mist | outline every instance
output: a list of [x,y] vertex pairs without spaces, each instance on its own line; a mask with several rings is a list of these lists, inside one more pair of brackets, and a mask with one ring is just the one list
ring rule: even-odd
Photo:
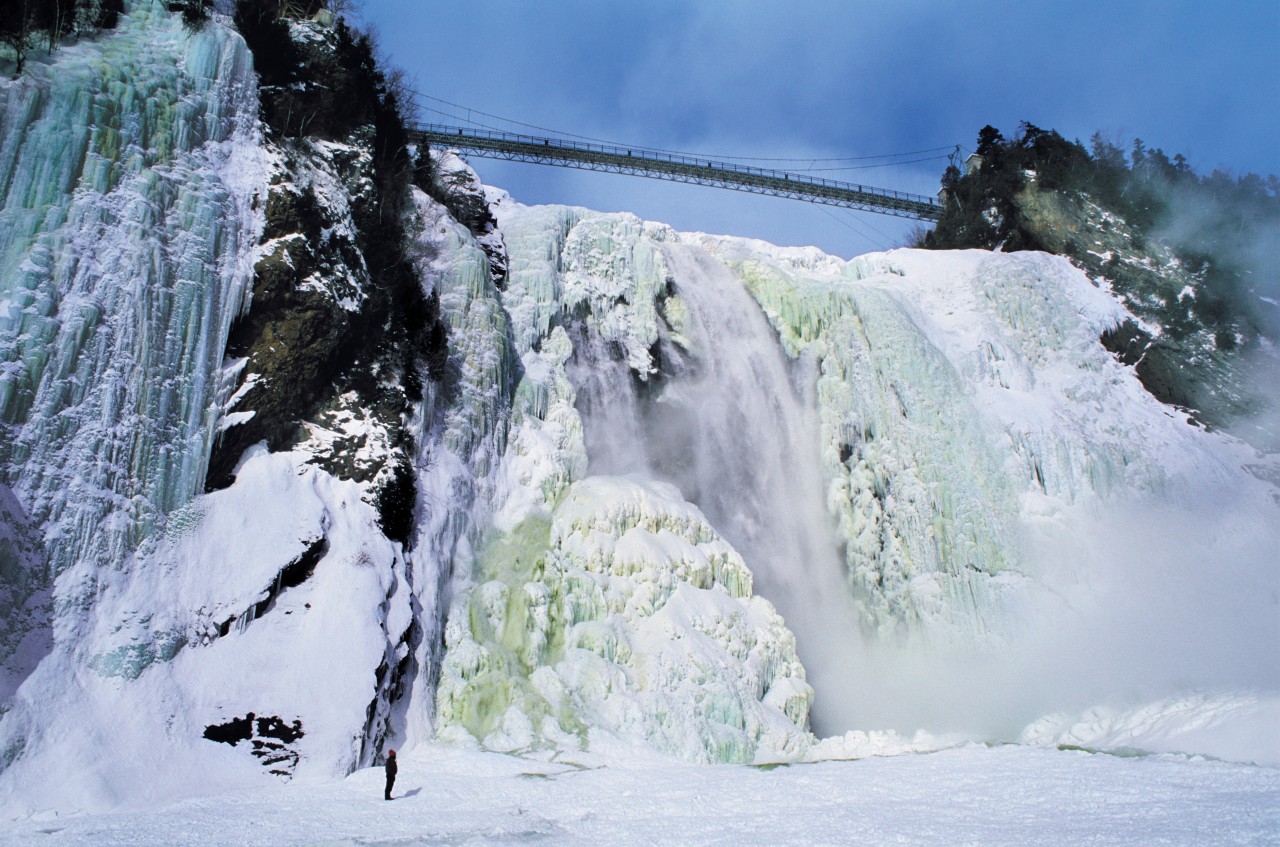
[[579,331],[568,371],[577,391],[592,474],[636,474],[674,484],[743,556],[754,577],[754,592],[772,602],[797,638],[797,652],[816,694],[810,722],[820,735],[853,728],[843,692],[848,659],[845,650],[828,651],[826,644],[855,645],[861,638],[832,522],[823,504],[824,481],[818,454],[818,429],[814,401],[801,387],[813,380],[782,352],[772,327],[754,300],[722,264],[695,250],[670,244],[664,254],[679,296],[690,312],[679,342],[668,336],[658,345],[662,371],[638,388],[627,367],[604,340]]
[[1229,423],[1231,433],[1268,452],[1280,452],[1280,239],[1280,182],[1273,174],[1265,179],[1251,173],[1237,180],[1220,171],[1209,176],[1183,185],[1158,179],[1148,185],[1163,213],[1152,234],[1183,255],[1202,256],[1207,260],[1197,298],[1220,304],[1241,345],[1223,352],[1237,361],[1252,410]]
[[1055,713],[1077,713],[1096,706],[1137,708],[1165,698],[1191,694],[1280,693],[1280,537],[1275,512],[1266,515],[1224,489],[1205,489],[1203,502],[1169,503],[1153,498],[1075,509],[1066,531],[1026,538],[1023,565],[1043,579],[1044,592],[1008,634],[977,644],[916,638],[894,642],[865,639],[852,657],[846,684],[847,709],[868,728],[962,733],[989,740],[1014,740],[1031,721]]
[[592,474],[638,474],[674,484],[742,554],[755,578],[755,592],[773,603],[797,637],[797,651],[815,691],[810,724],[819,737],[875,729],[963,734],[988,740],[1011,740],[1038,717],[1102,705],[1135,707],[1190,692],[1280,691],[1280,500],[1264,479],[1277,465],[1260,455],[1250,487],[1239,489],[1238,477],[1202,461],[1151,492],[1123,488],[1107,497],[1063,506],[1054,522],[1024,525],[1010,558],[1019,574],[1016,602],[986,637],[926,627],[894,636],[864,631],[824,496],[813,398],[803,388],[814,380],[803,360],[788,360],[760,307],[719,262],[672,244],[665,251],[677,292],[691,313],[681,345],[666,337],[659,346],[660,372],[641,385],[607,342],[580,332],[569,371],[578,393]]

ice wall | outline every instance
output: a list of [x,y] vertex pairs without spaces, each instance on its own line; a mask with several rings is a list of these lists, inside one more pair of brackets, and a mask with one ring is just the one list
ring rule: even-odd
[[848,268],[831,268],[839,275],[833,278],[756,257],[732,264],[769,313],[792,355],[808,354],[817,360],[816,403],[821,422],[822,455],[828,481],[827,506],[836,516],[850,582],[866,626],[902,635],[942,625],[968,637],[1002,624],[1007,611],[998,595],[1004,582],[996,577],[1019,566],[1014,528],[1023,478],[1009,478],[999,443],[983,419],[966,377],[919,325],[908,294],[900,300],[885,286],[849,284],[864,273],[895,282],[903,275],[889,261],[869,259]]
[[[678,696],[635,713],[617,703],[645,703],[643,618],[627,618],[628,600],[680,576],[682,558],[663,545],[634,545],[628,524],[600,523],[585,563],[567,543],[566,505],[586,489],[600,505],[641,497],[656,527],[681,502],[742,560],[753,590],[780,610],[805,671],[803,709],[780,710],[798,731],[809,717],[821,735],[884,726],[1014,733],[1046,708],[1105,689],[1133,670],[1081,667],[1096,644],[1077,635],[1109,615],[1108,638],[1138,643],[1098,591],[1157,609],[1140,628],[1158,632],[1185,605],[1173,596],[1201,578],[1186,570],[1172,583],[1144,535],[1153,519],[1188,539],[1185,568],[1214,555],[1215,524],[1200,517],[1199,501],[1234,487],[1238,522],[1266,528],[1277,501],[1264,478],[1273,462],[1222,436],[1204,433],[1158,402],[1097,341],[1127,314],[1114,297],[1064,261],[1040,254],[892,252],[844,262],[814,250],[782,249],[758,242],[685,234],[632,218],[554,207],[525,208],[502,198],[496,209],[511,263],[509,283],[494,294],[510,319],[510,342],[521,357],[489,531],[457,571],[438,698],[440,735],[505,749],[579,744],[597,730],[698,758],[717,759],[717,729],[692,724],[688,738],[674,742],[661,715],[676,714]],[[787,757],[809,742],[744,732],[733,753]],[[1254,544],[1231,589],[1251,598],[1272,581]],[[1069,687],[1051,672],[1026,676],[1027,667],[1066,667],[1076,674]],[[1212,660],[1199,661],[1184,677],[1210,680]],[[1265,612],[1252,602],[1250,631],[1266,629]],[[1115,514],[1160,515],[1118,527]],[[766,696],[740,713],[777,705]],[[767,644],[766,625],[750,637]],[[1230,666],[1254,666],[1236,654]],[[565,645],[593,652],[588,661]]]
[[44,547],[37,529],[31,525],[21,504],[6,485],[0,484],[0,646],[0,703],[7,703],[19,686],[51,648],[52,596],[47,586]]
[[[6,240],[0,260],[18,265],[17,287],[6,291],[6,340],[22,356],[3,370],[6,432],[1,479],[0,514],[22,518],[21,531],[0,532],[0,610],[6,610],[5,633],[50,610],[43,556],[27,555],[26,538],[37,533],[53,561],[58,645],[28,635],[3,666],[6,700],[0,712],[0,808],[21,815],[50,798],[82,810],[284,780],[333,781],[374,760],[387,738],[415,620],[412,576],[402,546],[382,533],[377,480],[349,469],[388,468],[394,455],[386,423],[364,409],[328,408],[304,424],[299,437],[275,454],[258,444],[239,457],[234,483],[214,493],[200,494],[212,439],[255,414],[241,409],[227,416],[227,386],[245,361],[223,362],[229,326],[241,313],[256,258],[278,252],[278,241],[259,245],[267,187],[305,187],[325,215],[327,241],[354,241],[352,187],[336,176],[333,159],[359,160],[360,147],[309,141],[267,147],[258,133],[256,81],[244,42],[218,18],[192,34],[161,4],[135,3],[114,32],[64,50],[7,93],[30,99],[26,111],[3,113],[15,180],[45,192],[50,179],[28,168],[62,169],[64,182],[22,207],[23,193],[9,192],[5,219],[30,223],[27,237]],[[330,277],[307,279],[342,312],[361,308],[367,275],[358,253]],[[11,590],[10,563],[41,575],[24,606]],[[95,306],[94,320],[77,322],[85,303]],[[58,146],[59,127],[80,142]],[[44,647],[34,671],[27,656]],[[350,464],[330,460],[342,448]]]
[[[224,401],[220,354],[243,299],[260,227],[252,203],[265,179],[249,60],[239,39],[216,23],[192,34],[159,5],[138,0],[115,32],[64,49],[21,81],[0,83],[0,517],[0,636],[8,641],[0,693],[22,687],[0,726],[1,807],[19,808],[72,772],[86,808],[108,807],[140,785],[188,784],[208,773],[215,788],[290,776],[329,780],[370,761],[380,747],[440,739],[511,751],[640,745],[700,761],[777,761],[813,754],[813,735],[881,727],[884,714],[909,715],[937,689],[890,691],[894,667],[876,663],[879,643],[935,675],[952,659],[1025,640],[1042,614],[1090,599],[1106,569],[1144,574],[1116,592],[1136,605],[1201,614],[1204,604],[1156,605],[1150,576],[1179,588],[1188,571],[1142,573],[1152,557],[1099,534],[1103,514],[1141,514],[1157,541],[1173,537],[1230,579],[1210,622],[1222,642],[1231,605],[1247,592],[1246,630],[1267,644],[1272,545],[1214,553],[1236,529],[1277,525],[1273,458],[1257,457],[1153,401],[1096,340],[1125,314],[1113,298],[1063,261],[1037,255],[890,253],[844,262],[815,251],[688,234],[631,217],[555,207],[525,208],[492,191],[501,230],[479,239],[425,194],[414,196],[417,270],[451,328],[446,372],[412,411],[418,496],[413,541],[404,548],[383,536],[370,485],[336,478],[319,460],[339,437],[362,438],[369,463],[388,466],[390,429],[353,409],[308,421],[305,439],[275,454],[251,449],[229,489],[196,497]],[[1226,494],[1234,518],[1200,538],[1194,516],[1205,497]],[[316,169],[303,175],[349,226],[345,189]],[[128,753],[151,739],[181,753],[158,771]],[[1140,644],[1139,627],[1119,616],[1107,633]],[[448,155],[437,167],[470,186],[475,175]],[[200,734],[246,732],[237,750]],[[84,768],[85,738],[105,754]],[[68,650],[52,650],[51,615]],[[848,736],[825,749],[863,750]]]
[[[1015,637],[1028,578],[1040,578],[1035,557],[1026,546],[1024,519],[1046,502],[1059,506],[1102,499],[1116,491],[1159,492],[1169,464],[1181,462],[1165,448],[1186,438],[1097,343],[1098,335],[1125,315],[1116,301],[1063,261],[1043,255],[893,253],[817,268],[781,251],[750,254],[738,243],[708,240],[702,243],[733,266],[769,314],[790,352],[818,357],[817,389],[824,459],[829,475],[828,505],[838,519],[851,584],[869,626],[886,632],[932,630],[944,641],[995,634]],[[1135,433],[1134,417],[1155,419],[1144,427],[1155,440],[1145,441]]]
[[[445,631],[446,651],[436,699],[439,737],[507,750],[638,744],[705,762],[798,759],[810,744],[806,729],[811,692],[795,654],[794,639],[770,604],[752,593],[752,577],[738,553],[676,488],[643,475],[623,477],[626,450],[603,451],[627,437],[584,440],[584,421],[601,430],[613,424],[634,432],[639,422],[615,406],[635,401],[631,374],[655,374],[652,348],[667,321],[668,273],[660,242],[670,231],[626,217],[547,207],[500,219],[510,261],[508,282],[498,296],[511,321],[510,338],[521,357],[491,523],[472,560],[454,562],[458,577]],[[644,455],[645,441],[631,441],[632,459]]]
[[[455,573],[467,574],[483,529],[489,524],[498,494],[500,459],[507,447],[512,393],[519,365],[511,337],[510,322],[493,282],[488,256],[475,237],[442,206],[419,193],[414,196],[418,231],[417,266],[426,293],[436,292],[450,333],[448,370],[440,385],[430,386],[412,421],[418,447],[418,522],[410,558],[418,624],[412,686],[401,705],[400,726],[405,740],[410,744],[430,739],[434,730],[435,690],[443,657],[442,627]],[[476,184],[473,172],[454,156],[437,164],[440,170]]]
[[221,405],[219,372],[227,331],[243,303],[250,278],[249,251],[259,224],[250,204],[259,179],[256,82],[249,53],[239,36],[217,22],[191,33],[158,2],[134,0],[116,29],[60,49],[48,63],[32,61],[22,78],[0,83],[0,479],[10,486],[44,536],[52,576],[75,570],[60,596],[65,607],[83,604],[100,569],[115,567],[200,488]]
[[446,633],[448,652],[439,694],[441,737],[461,741],[468,734],[490,749],[519,751],[546,745],[576,749],[600,733],[704,762],[795,759],[809,747],[804,725],[811,694],[794,651],[794,640],[770,604],[752,593],[751,576],[737,553],[673,487],[631,479],[592,476],[572,485],[550,519],[536,514],[485,547],[475,577],[479,583],[451,618]]

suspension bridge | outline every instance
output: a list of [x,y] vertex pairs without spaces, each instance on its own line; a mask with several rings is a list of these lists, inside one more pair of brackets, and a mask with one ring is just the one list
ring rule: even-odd
[[464,155],[648,177],[774,196],[918,220],[937,220],[943,207],[935,198],[858,184],[835,181],[787,171],[766,169],[689,155],[606,144],[592,144],[560,138],[535,136],[501,131],[429,123],[413,126],[409,133],[417,141],[439,149],[453,149]]

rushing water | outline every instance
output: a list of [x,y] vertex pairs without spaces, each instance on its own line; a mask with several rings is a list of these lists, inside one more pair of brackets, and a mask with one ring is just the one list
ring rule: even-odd
[[816,694],[810,720],[819,736],[853,728],[847,708],[852,656],[861,640],[835,533],[822,499],[824,484],[818,453],[818,430],[813,399],[805,394],[813,379],[804,360],[789,361],[761,308],[728,269],[701,250],[670,244],[663,253],[678,296],[689,309],[683,345],[664,338],[660,345],[661,373],[639,386],[608,345],[584,333],[569,371],[577,387],[592,474],[637,474],[673,483],[742,554],[755,578],[755,592],[772,601],[796,636],[799,653]]

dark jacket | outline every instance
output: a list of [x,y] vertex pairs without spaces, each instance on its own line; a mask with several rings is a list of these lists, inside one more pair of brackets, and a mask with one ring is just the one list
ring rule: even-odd
[[386,776],[389,778],[394,778],[398,771],[398,767],[395,756],[389,756],[386,761],[385,768]]

